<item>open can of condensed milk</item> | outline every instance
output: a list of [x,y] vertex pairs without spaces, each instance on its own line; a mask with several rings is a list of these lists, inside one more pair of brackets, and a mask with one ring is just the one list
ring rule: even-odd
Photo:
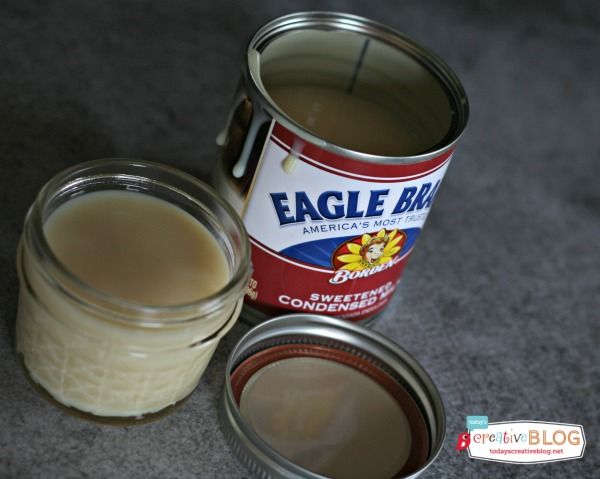
[[250,41],[241,79],[226,126],[217,138],[222,154],[213,179],[217,188],[242,216],[251,241],[254,271],[245,300],[244,318],[256,322],[278,313],[293,311],[322,314],[366,323],[388,304],[438,191],[468,117],[468,103],[464,89],[451,69],[435,54],[396,31],[377,22],[346,14],[323,12],[292,14],[272,21],[259,30]]
[[418,476],[434,461],[442,447],[445,433],[445,413],[439,393],[429,376],[418,363],[396,344],[370,329],[350,322],[318,315],[295,314],[276,318],[256,326],[241,339],[230,354],[226,369],[225,388],[220,410],[222,428],[235,453],[257,477],[311,479],[323,478],[364,479],[386,479]]

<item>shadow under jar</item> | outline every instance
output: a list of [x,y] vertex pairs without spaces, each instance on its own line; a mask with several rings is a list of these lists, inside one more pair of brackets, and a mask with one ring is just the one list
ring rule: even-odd
[[20,291],[16,330],[16,349],[28,376],[46,396],[75,413],[104,422],[128,422],[156,417],[188,397],[196,386],[222,336],[231,328],[239,315],[243,293],[250,273],[248,238],[237,214],[209,188],[191,176],[169,167],[141,161],[110,159],[84,163],[59,173],[44,186],[27,214],[17,256]]

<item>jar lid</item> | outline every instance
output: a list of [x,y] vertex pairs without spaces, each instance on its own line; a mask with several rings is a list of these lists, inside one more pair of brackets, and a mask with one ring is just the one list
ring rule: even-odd
[[260,478],[381,478],[416,477],[435,459],[441,449],[445,432],[445,414],[439,393],[423,368],[406,352],[396,344],[377,333],[354,323],[319,315],[296,314],[279,317],[263,323],[249,331],[232,350],[227,363],[225,389],[221,404],[221,424],[227,438],[239,458]]

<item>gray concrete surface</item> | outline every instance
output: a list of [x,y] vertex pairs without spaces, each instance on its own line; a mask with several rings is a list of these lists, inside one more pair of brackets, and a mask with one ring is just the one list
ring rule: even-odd
[[[448,434],[442,455],[424,477],[552,478],[557,477],[598,477],[600,366],[599,344],[600,288],[600,10],[595,2],[403,1],[200,2],[183,0],[170,2],[3,1],[0,10],[0,476],[20,478],[154,478],[246,478],[249,473],[234,459],[219,429],[216,414],[227,353],[248,327],[238,324],[222,344],[192,399],[171,415],[151,425],[112,427],[85,422],[62,412],[37,395],[17,366],[11,341],[18,287],[15,269],[15,251],[25,212],[43,183],[62,168],[85,160],[114,156],[143,158],[172,165],[206,179],[216,159],[215,137],[224,120],[237,80],[244,46],[254,30],[273,17],[292,11],[327,9],[357,13],[386,22],[436,51],[456,70],[470,96],[471,120],[406,272],[402,286],[375,328],[405,347],[427,368],[443,395],[448,415]],[[583,424],[589,442],[584,457],[577,461],[525,466],[473,461],[453,449],[468,414],[485,414],[493,421],[531,419]]]

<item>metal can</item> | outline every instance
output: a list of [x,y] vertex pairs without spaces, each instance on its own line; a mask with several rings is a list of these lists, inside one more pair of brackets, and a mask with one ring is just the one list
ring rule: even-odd
[[256,326],[241,339],[230,354],[226,370],[225,387],[220,408],[220,421],[226,437],[238,457],[257,477],[311,479],[329,477],[386,479],[393,477],[417,477],[432,463],[440,452],[445,437],[445,413],[439,393],[429,376],[418,363],[396,344],[370,329],[339,319],[316,315],[296,314],[276,318]]
[[242,75],[226,127],[216,140],[222,149],[214,177],[216,187],[241,215],[250,236],[254,271],[245,300],[244,317],[255,322],[283,312],[296,311],[325,314],[363,323],[373,318],[390,300],[429,211],[468,119],[468,102],[462,85],[447,65],[433,53],[394,30],[379,23],[353,15],[325,12],[311,12],[286,15],[263,26],[250,41]]

